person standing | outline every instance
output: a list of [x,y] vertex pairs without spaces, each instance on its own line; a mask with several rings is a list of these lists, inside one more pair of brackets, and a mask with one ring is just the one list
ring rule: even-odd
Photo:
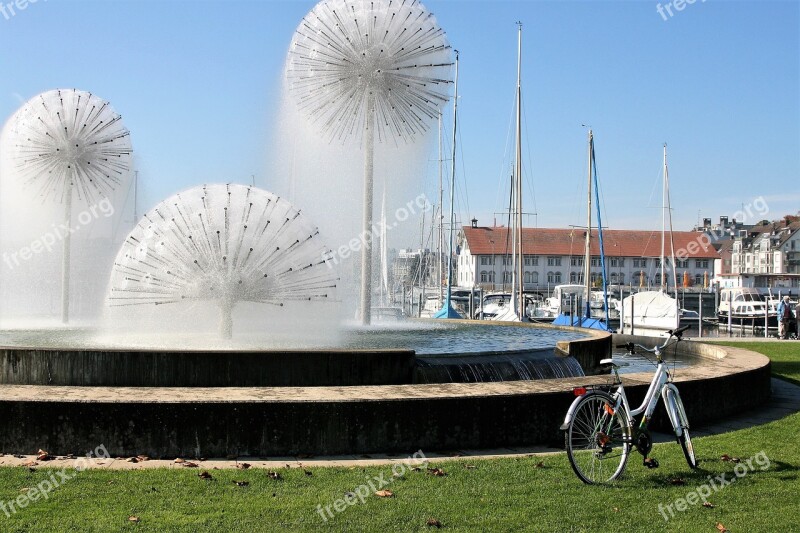
[[789,328],[793,317],[789,295],[783,297],[782,301],[778,304],[777,312],[779,323],[779,339],[787,339],[789,335]]

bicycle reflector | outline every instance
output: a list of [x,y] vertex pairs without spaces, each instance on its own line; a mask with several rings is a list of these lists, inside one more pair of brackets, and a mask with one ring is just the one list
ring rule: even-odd
[[577,387],[572,389],[575,396],[582,396],[582,395],[586,394],[587,390],[585,387]]

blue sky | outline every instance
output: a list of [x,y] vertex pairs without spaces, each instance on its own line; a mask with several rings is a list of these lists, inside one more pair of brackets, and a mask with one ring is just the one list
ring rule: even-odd
[[[476,216],[483,225],[504,207],[509,127],[512,118],[516,65],[516,20],[525,23],[523,71],[525,122],[526,211],[536,211],[538,227],[559,227],[584,223],[585,123],[594,128],[605,223],[614,228],[654,228],[659,226],[661,150],[665,141],[669,146],[675,229],[690,229],[699,217],[730,215],[764,196],[772,219],[800,210],[800,2],[699,0],[664,20],[657,12],[657,1],[592,2],[431,0],[426,3],[461,54],[459,184],[458,209],[463,220]],[[7,19],[0,15],[0,121],[10,117],[22,102],[48,89],[70,87],[89,90],[112,102],[131,130],[142,187],[140,212],[182,189],[205,182],[246,181],[254,174],[259,185],[270,190],[269,152],[278,131],[284,60],[295,28],[314,1],[98,1],[40,0]],[[420,187],[430,190],[433,177],[420,177]],[[420,150],[430,150],[433,143],[421,143]]]

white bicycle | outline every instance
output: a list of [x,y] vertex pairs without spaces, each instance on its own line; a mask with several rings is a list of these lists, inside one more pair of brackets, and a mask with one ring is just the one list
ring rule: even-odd
[[[647,428],[661,396],[677,440],[681,446],[689,467],[695,469],[697,465],[686,415],[677,387],[672,383],[672,378],[662,357],[662,352],[673,339],[678,343],[687,326],[669,332],[669,336],[663,344],[650,348],[630,343],[619,347],[626,347],[631,354],[638,347],[657,356],[656,370],[643,402],[639,408],[631,410],[618,371],[618,366],[610,359],[603,359],[600,365],[613,370],[614,381],[612,386],[573,389],[577,397],[572,404],[561,427],[565,432],[565,445],[572,468],[580,479],[587,484],[606,483],[614,480],[624,472],[632,445],[644,456],[643,465],[652,468],[658,467],[658,461],[647,457],[652,448],[652,439]],[[638,426],[633,418],[643,413]]]

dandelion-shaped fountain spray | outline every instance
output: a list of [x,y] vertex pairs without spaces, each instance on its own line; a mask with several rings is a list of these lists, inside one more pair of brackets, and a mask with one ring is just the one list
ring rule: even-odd
[[29,186],[37,187],[44,200],[54,200],[64,205],[65,213],[62,265],[62,322],[67,323],[69,319],[70,258],[70,229],[72,225],[73,194],[80,200],[90,204],[108,195],[125,181],[130,172],[132,151],[129,132],[122,123],[122,117],[115,112],[109,103],[86,91],[60,89],[46,92],[31,99],[18,110],[11,122],[14,138],[13,155],[17,169]]
[[156,306],[183,302],[212,301],[219,305],[221,316],[221,336],[231,338],[233,326],[232,312],[237,302],[255,302],[281,306],[290,301],[333,300],[337,282],[334,271],[323,260],[331,253],[321,242],[318,229],[287,201],[261,189],[240,185],[206,185],[180,193],[164,201],[144,216],[125,241],[115,262],[108,302],[110,306]]
[[319,3],[304,19],[296,31],[287,61],[287,78],[299,106],[334,139],[342,140],[351,135],[362,136],[365,151],[363,230],[368,242],[362,247],[360,312],[363,325],[370,324],[371,290],[371,234],[373,222],[373,174],[375,133],[380,141],[389,136],[408,140],[427,130],[427,122],[438,117],[439,109],[447,100],[452,62],[450,48],[443,30],[439,28],[434,16],[417,0],[326,0]]

